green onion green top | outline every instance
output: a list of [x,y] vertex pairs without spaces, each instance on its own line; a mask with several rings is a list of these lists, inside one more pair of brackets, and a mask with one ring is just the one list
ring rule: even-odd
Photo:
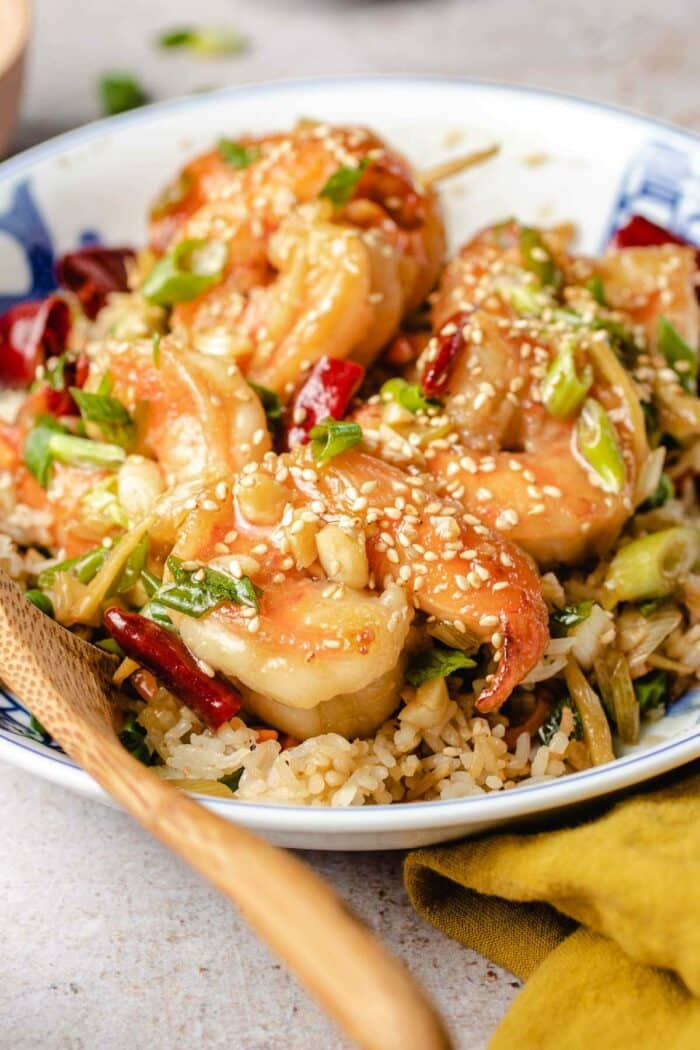
[[593,602],[589,600],[567,606],[551,613],[549,619],[550,634],[556,638],[565,637],[571,628],[575,627],[588,618],[592,610]]
[[99,427],[105,439],[126,448],[130,448],[134,438],[134,426],[132,418],[125,406],[116,398],[100,393],[93,393],[71,386],[70,392],[78,407],[84,422],[93,422]]
[[146,278],[141,289],[144,298],[158,305],[169,306],[192,300],[220,281],[222,277],[227,255],[226,246],[219,242],[211,242],[201,239],[185,239],[179,243],[157,262]]
[[575,345],[573,340],[567,339],[551,363],[541,383],[541,395],[544,406],[553,416],[562,417],[570,415],[576,410],[584,399],[593,382],[593,369],[587,364],[580,375],[576,372]]
[[687,392],[693,394],[697,393],[698,365],[698,358],[696,353],[684,340],[675,328],[666,317],[662,316],[658,319],[657,336],[657,344],[659,352],[663,356],[667,363],[677,374],[681,385]]
[[346,421],[340,421],[327,418],[312,428],[309,433],[313,456],[319,464],[325,463],[335,456],[352,448],[362,441],[362,429],[358,423]]
[[563,283],[563,276],[546,246],[539,232],[534,228],[523,226],[520,232],[520,250],[523,264],[537,279],[543,287],[551,287],[557,292]]
[[337,207],[343,206],[351,199],[364,172],[372,162],[372,158],[364,157],[359,162],[357,167],[341,167],[329,177],[319,193],[319,197],[330,200]]
[[621,493],[626,477],[624,461],[617,439],[613,425],[607,413],[597,400],[590,398],[585,401],[577,423],[577,446],[579,451],[599,477],[601,485],[606,492]]
[[385,382],[381,388],[380,393],[381,400],[385,402],[393,400],[402,407],[415,414],[419,412],[425,412],[441,408],[441,401],[426,397],[419,386],[415,384],[410,384],[405,380],[399,377],[394,377]]
[[261,148],[254,146],[246,146],[226,138],[221,138],[218,142],[218,150],[220,155],[225,162],[235,168],[244,168],[248,167],[260,158],[262,154]]

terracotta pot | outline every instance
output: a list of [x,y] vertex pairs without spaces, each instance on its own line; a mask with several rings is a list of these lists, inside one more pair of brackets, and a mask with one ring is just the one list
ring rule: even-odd
[[24,62],[30,27],[30,0],[0,0],[0,155],[4,154],[16,125],[19,109]]

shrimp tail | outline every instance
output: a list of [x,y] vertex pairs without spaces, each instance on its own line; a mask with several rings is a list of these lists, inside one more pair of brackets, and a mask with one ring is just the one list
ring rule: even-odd
[[549,635],[546,611],[542,602],[533,601],[523,591],[521,609],[500,613],[500,630],[503,640],[500,658],[495,670],[487,681],[487,685],[476,701],[476,707],[480,712],[485,713],[498,709],[507,699],[523,678],[525,668],[532,669],[538,661],[548,642]]

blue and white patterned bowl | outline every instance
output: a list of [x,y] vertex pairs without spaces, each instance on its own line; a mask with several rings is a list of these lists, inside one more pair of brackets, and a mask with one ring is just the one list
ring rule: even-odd
[[[221,135],[283,128],[302,116],[367,123],[398,144],[416,164],[428,166],[457,153],[501,142],[501,155],[487,166],[456,177],[444,188],[444,205],[453,249],[480,225],[513,214],[536,224],[571,219],[579,226],[581,249],[597,253],[605,244],[611,230],[636,211],[700,243],[700,139],[659,122],[590,102],[529,90],[475,82],[374,77],[360,79],[273,84],[234,89],[168,102],[83,128],[38,147],[0,166],[0,311],[22,299],[45,294],[52,288],[52,257],[80,243],[140,244],[145,240],[145,218],[150,200],[183,160]],[[207,800],[207,806],[285,846],[330,849],[387,849],[444,841],[528,816],[549,813],[632,785],[700,757],[700,688],[673,706],[664,719],[646,728],[641,742],[612,764],[550,782],[523,786],[508,792],[446,801],[337,810]],[[99,787],[55,747],[30,728],[29,718],[15,698],[0,694],[0,758],[98,800],[107,800]]]

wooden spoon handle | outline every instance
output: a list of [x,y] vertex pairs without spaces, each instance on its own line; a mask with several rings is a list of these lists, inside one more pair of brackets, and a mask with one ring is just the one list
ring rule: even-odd
[[253,928],[264,938],[351,1036],[366,1050],[448,1050],[451,1043],[438,1015],[409,973],[352,914],[326,884],[296,858],[209,812],[138,762],[121,745],[113,731],[105,681],[104,656],[39,613],[21,595],[18,589],[0,570],[0,675],[67,752],[136,820],[176,852],[238,906]]

